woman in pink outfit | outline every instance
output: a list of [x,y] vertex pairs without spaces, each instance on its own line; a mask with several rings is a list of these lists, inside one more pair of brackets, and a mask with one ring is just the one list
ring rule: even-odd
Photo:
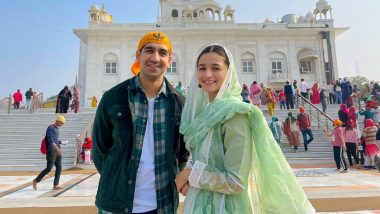
[[341,170],[341,166],[343,166],[343,170],[340,172],[345,173],[347,172],[347,164],[345,160],[344,153],[345,150],[346,152],[346,147],[344,138],[344,134],[342,126],[342,121],[338,120],[340,119],[335,119],[333,122],[334,127],[335,127],[331,134],[327,133],[325,134],[331,137],[332,137],[330,142],[333,147],[334,157],[335,163],[336,161],[337,171]]
[[254,81],[251,86],[250,90],[250,94],[249,96],[252,103],[253,104],[259,107],[261,104],[261,97],[260,95],[262,91],[261,87],[256,83],[258,82]]
[[311,100],[312,104],[319,104],[320,102],[319,89],[319,85],[318,83],[314,83],[314,84],[312,88],[312,95]]
[[352,157],[353,156],[356,163],[357,164],[359,164],[359,159],[357,155],[357,150],[359,143],[359,139],[357,131],[354,127],[354,122],[353,120],[349,120],[346,127],[344,129],[344,135],[345,143],[347,150],[347,154],[350,166],[352,167],[353,166]]

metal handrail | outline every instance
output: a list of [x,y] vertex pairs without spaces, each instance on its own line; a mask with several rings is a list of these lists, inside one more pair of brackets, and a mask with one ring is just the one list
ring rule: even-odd
[[87,136],[92,134],[92,127],[94,120],[95,116],[93,116],[89,123],[88,123],[86,127],[82,132],[82,133],[77,135],[76,138],[76,143],[74,157],[73,167],[76,167],[79,162],[80,158],[81,146],[83,141]]
[[10,114],[11,107],[12,103],[12,95],[11,93],[8,97],[4,98],[0,101],[0,109],[6,109],[6,113],[9,114]]
[[334,129],[333,124],[333,119],[313,104],[307,99],[302,96],[303,95],[297,94],[296,95],[296,102],[299,102],[301,106],[303,106],[308,110],[311,117],[310,118],[311,122],[313,118],[317,120],[317,122],[318,128],[327,131],[331,131]]

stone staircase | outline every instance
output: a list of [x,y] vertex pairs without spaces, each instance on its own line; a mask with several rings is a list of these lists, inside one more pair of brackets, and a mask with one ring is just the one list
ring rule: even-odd
[[[335,164],[333,154],[332,147],[329,142],[330,138],[324,135],[324,133],[318,126],[315,118],[311,117],[312,126],[312,130],[314,139],[308,146],[308,152],[304,152],[303,139],[300,132],[300,146],[296,154],[293,149],[289,147],[289,144],[286,135],[283,135],[282,140],[282,150],[286,158],[290,164]],[[299,114],[299,110],[285,110],[275,109],[275,116],[279,118],[279,121],[283,122],[287,116],[288,112],[291,111],[295,115]],[[339,105],[328,105],[327,107],[326,114],[330,116],[332,119],[339,118],[337,113],[339,109]],[[268,113],[267,109],[263,106],[261,108],[268,123],[272,120]],[[358,121],[362,121],[363,119],[360,115]],[[362,124],[359,125],[362,126]]]
[[[40,143],[45,134],[46,129],[48,125],[53,123],[56,116],[55,109],[39,109],[36,113],[30,114],[28,110],[24,109],[17,109],[19,110],[14,110],[9,114],[0,113],[0,171],[41,171],[46,165],[45,155],[40,154]],[[60,129],[60,139],[69,141],[68,145],[62,145],[63,157],[62,161],[63,169],[69,168],[73,166],[76,136],[82,133],[85,128],[92,119],[95,114],[95,109],[87,108],[82,108],[78,114],[70,112],[64,115],[66,119],[66,123]]]

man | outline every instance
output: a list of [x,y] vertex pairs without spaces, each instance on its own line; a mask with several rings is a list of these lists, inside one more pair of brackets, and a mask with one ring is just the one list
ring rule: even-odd
[[335,93],[334,88],[335,82],[333,81],[331,81],[329,85],[326,87],[328,87],[329,97],[329,104],[334,104],[335,102]]
[[59,190],[63,188],[59,186],[59,181],[61,173],[62,165],[61,160],[62,162],[62,151],[60,147],[59,133],[59,129],[65,122],[65,118],[62,116],[57,116],[54,124],[49,125],[46,131],[45,141],[46,141],[47,152],[46,156],[47,164],[46,168],[33,180],[33,187],[35,191],[37,188],[37,184],[42,180],[44,176],[50,172],[53,166],[54,164],[56,169],[55,174],[53,186],[53,190]]
[[25,94],[26,99],[25,106],[26,109],[30,109],[31,100],[33,95],[33,93],[32,88],[29,88],[29,89]]
[[[311,124],[309,116],[306,112],[305,114],[305,109],[302,105],[299,109],[300,113],[297,117],[297,118],[301,132],[303,137],[305,153],[306,152],[308,151],[308,144],[312,142],[314,138],[311,130]],[[307,139],[307,134],[309,137],[309,139]]]
[[286,105],[288,110],[290,106],[291,109],[294,109],[294,100],[293,100],[295,93],[294,87],[291,84],[290,86],[290,82],[287,80],[285,85],[284,86],[284,91],[286,99]]
[[300,85],[300,90],[301,94],[304,98],[308,99],[308,93],[309,87],[307,83],[307,81],[306,83],[302,77]]
[[20,89],[18,89],[17,92],[16,91],[13,95],[14,103],[14,109],[19,109],[20,105],[20,104],[22,101],[22,92],[21,94]]
[[352,87],[347,77],[344,77],[342,84],[341,82],[342,99],[342,103],[347,105],[347,107],[350,107],[351,105],[350,98],[349,100],[351,93],[352,95]]
[[184,97],[175,90],[164,76],[165,72],[172,60],[172,47],[168,37],[163,32],[150,32],[142,37],[136,52],[136,61],[132,67],[132,71],[136,76],[123,82],[107,91],[103,96],[99,104],[94,121],[93,132],[93,161],[100,174],[100,179],[96,199],[96,204],[99,209],[99,213],[177,213],[178,197],[174,180],[177,173],[185,167],[189,154],[185,147],[183,137],[179,133],[180,118],[184,101]]

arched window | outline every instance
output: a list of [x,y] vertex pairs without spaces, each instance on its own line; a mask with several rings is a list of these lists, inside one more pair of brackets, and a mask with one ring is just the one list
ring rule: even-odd
[[271,79],[286,79],[288,75],[287,74],[287,70],[286,59],[285,54],[284,54],[280,52],[274,52],[270,54],[271,72]]
[[298,52],[297,58],[299,63],[300,72],[303,73],[311,73],[315,72],[316,66],[315,67],[316,62],[315,62],[318,58],[318,56],[315,51],[309,48],[304,48]]
[[109,53],[104,56],[104,62],[105,74],[116,74],[118,73],[117,69],[118,65],[117,61],[117,57],[116,55],[112,53]]
[[177,18],[178,16],[178,10],[174,9],[172,11],[172,17],[173,17]]
[[171,65],[167,68],[167,74],[178,74],[178,58],[174,53],[172,56],[172,61]]
[[248,52],[246,53],[244,53],[241,58],[241,63],[242,69],[240,70],[244,73],[256,73],[256,66],[255,59],[254,55]]

